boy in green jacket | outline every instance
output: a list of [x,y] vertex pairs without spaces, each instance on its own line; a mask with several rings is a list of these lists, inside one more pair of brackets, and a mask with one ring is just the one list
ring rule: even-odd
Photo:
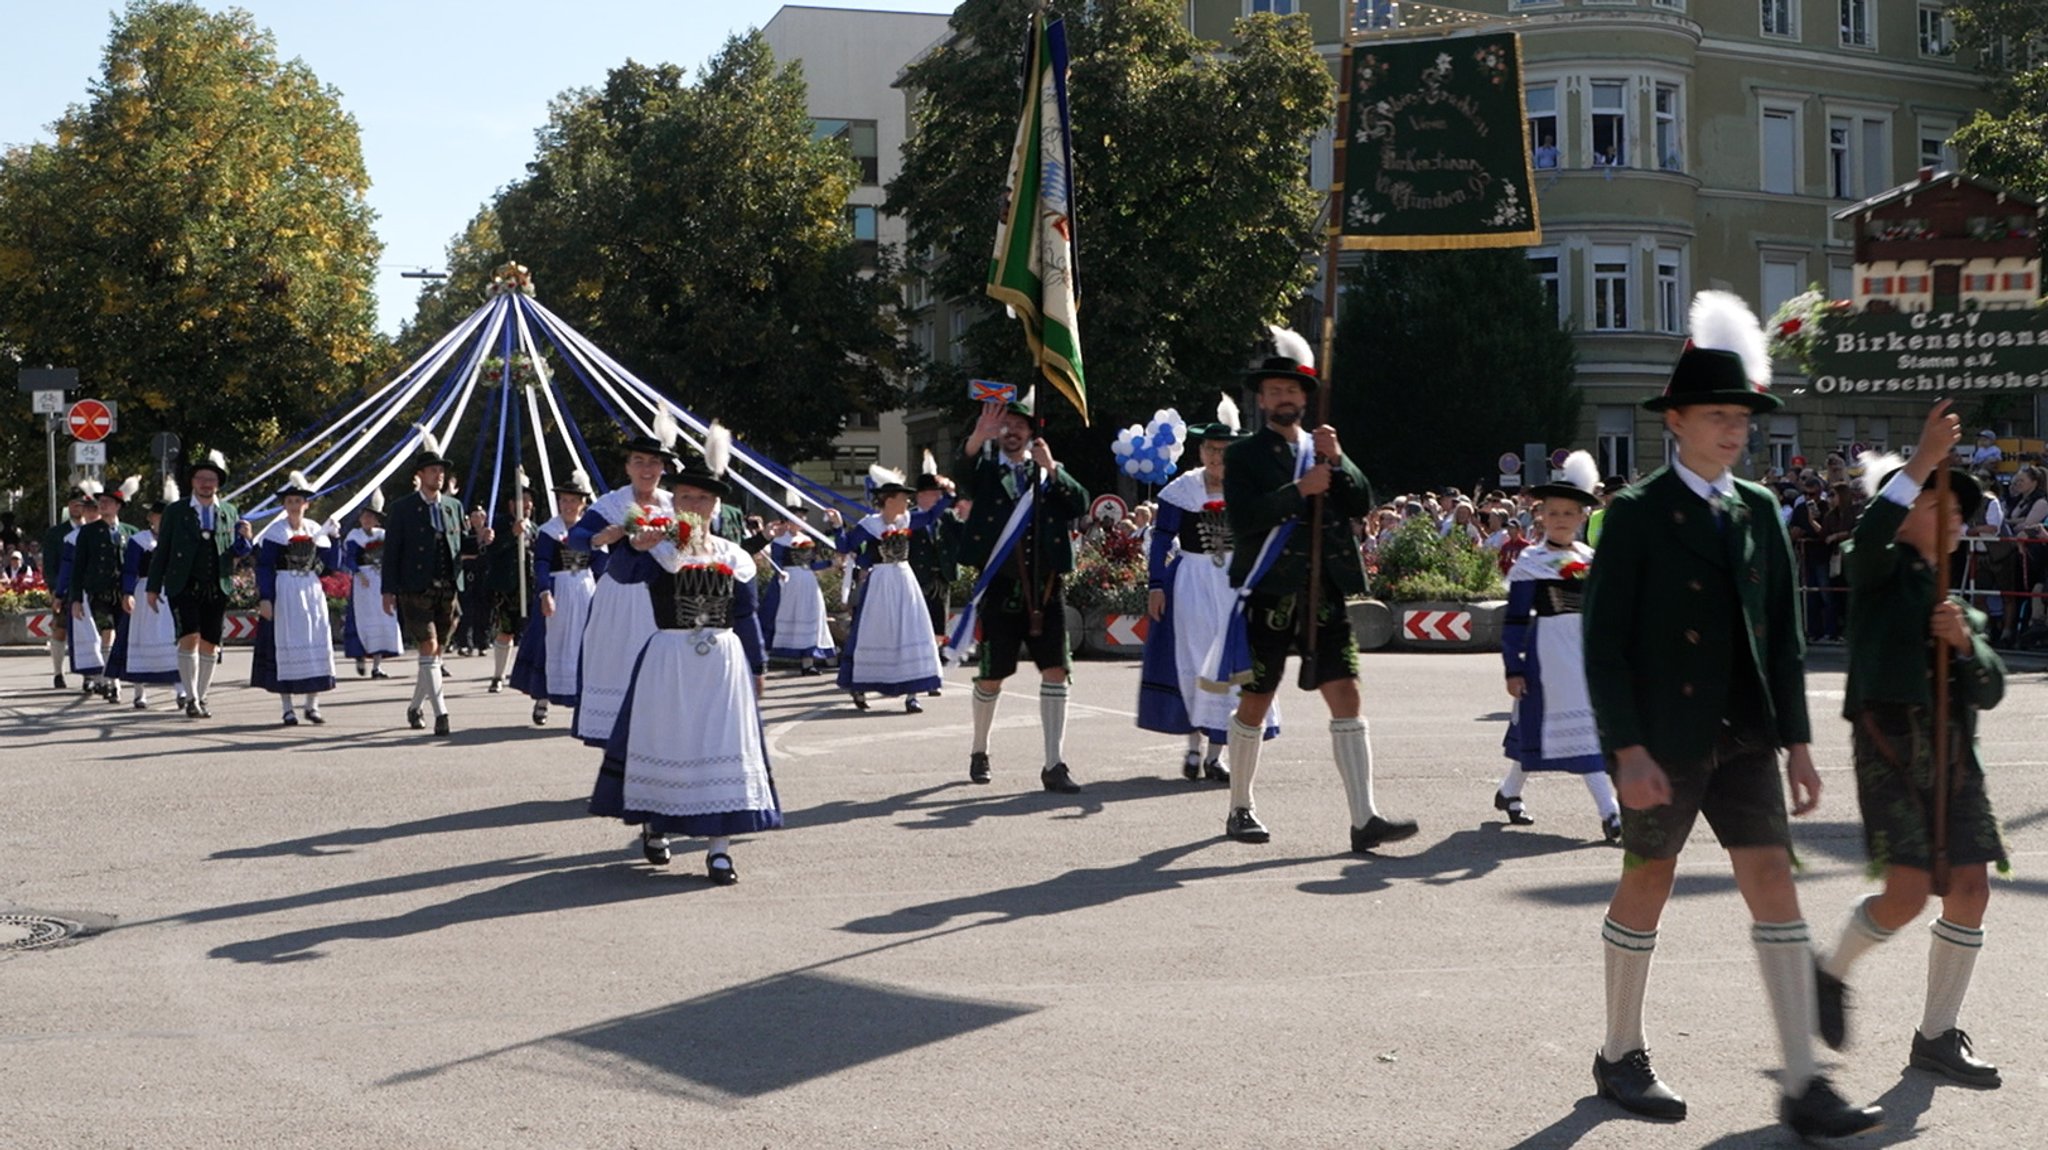
[[1872,496],[1855,527],[1843,563],[1849,587],[1848,675],[1843,714],[1853,723],[1852,748],[1867,850],[1873,865],[1882,869],[1884,889],[1857,902],[1823,971],[1841,980],[1857,959],[1918,916],[1932,893],[1935,649],[1941,643],[1949,683],[1947,845],[1951,881],[1933,925],[1923,1018],[1911,1042],[1910,1065],[1980,1089],[2000,1085],[1998,1068],[1976,1057],[1969,1035],[1956,1025],[1982,942],[1988,894],[1987,863],[2006,864],[2006,850],[1988,798],[1976,740],[1977,712],[1997,705],[2004,692],[2004,666],[1984,635],[1985,616],[1937,589],[1937,558],[1955,543],[1983,497],[1969,473],[1952,466],[1949,478],[1956,497],[1943,523],[1929,480],[1960,439],[1959,422],[1944,399],[1930,413],[1911,461],[1865,460],[1865,482]]

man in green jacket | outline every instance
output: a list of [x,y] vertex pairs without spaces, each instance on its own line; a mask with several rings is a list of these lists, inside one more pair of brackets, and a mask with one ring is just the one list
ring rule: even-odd
[[1085,514],[1091,495],[1055,460],[1046,441],[1035,435],[1029,397],[1018,403],[987,402],[963,449],[965,472],[961,482],[974,500],[963,535],[960,561],[984,569],[993,562],[998,539],[1024,493],[1036,488],[1034,507],[1025,520],[1018,541],[987,588],[977,610],[980,626],[980,661],[972,697],[973,740],[968,768],[971,782],[991,782],[988,741],[1004,681],[1018,670],[1020,648],[1029,654],[1040,673],[1039,703],[1045,754],[1040,783],[1048,792],[1077,793],[1079,789],[1062,757],[1071,662],[1064,612],[1064,583],[1076,564],[1068,524]]
[[1816,1070],[1812,1038],[1819,1003],[1813,952],[1792,881],[1789,827],[1777,752],[1783,747],[1796,814],[1807,814],[1819,801],[1821,780],[1811,761],[1803,666],[1803,642],[1789,541],[1770,491],[1731,473],[1747,448],[1751,417],[1782,405],[1766,389],[1772,373],[1763,331],[1745,303],[1728,293],[1704,292],[1691,308],[1692,336],[1663,394],[1646,402],[1678,443],[1674,462],[1619,495],[1609,508],[1584,600],[1585,663],[1593,712],[1621,804],[1625,865],[1604,922],[1607,1038],[1593,1065],[1597,1091],[1634,1113],[1669,1120],[1684,1118],[1687,1105],[1651,1068],[1642,1022],[1643,1001],[1661,913],[1671,891],[1678,856],[1697,819],[1703,815],[1727,854],[1753,921],[1751,933],[1784,1054],[1779,1115],[1800,1136],[1853,1134],[1881,1122],[1881,1109],[1850,1106]]
[[67,494],[66,515],[46,530],[42,538],[40,557],[43,581],[51,599],[49,652],[53,668],[53,686],[57,689],[67,689],[64,671],[68,649],[70,606],[65,600],[60,578],[64,541],[72,532],[83,527],[94,513],[94,500],[83,487],[73,486]]
[[[1228,732],[1231,798],[1224,833],[1233,840],[1264,844],[1271,835],[1253,812],[1253,784],[1267,716],[1290,652],[1302,655],[1300,687],[1320,691],[1329,710],[1333,754],[1349,802],[1350,850],[1362,853],[1416,834],[1415,821],[1382,817],[1375,805],[1369,735],[1357,675],[1358,649],[1346,606],[1347,597],[1366,593],[1365,571],[1350,523],[1372,511],[1372,494],[1363,474],[1344,453],[1332,426],[1302,427],[1310,397],[1319,386],[1308,345],[1297,334],[1275,329],[1281,355],[1268,357],[1248,377],[1264,427],[1226,449],[1224,480],[1225,513],[1232,535],[1231,583],[1245,592],[1243,624],[1252,664]],[[1314,498],[1324,499],[1321,579],[1316,603],[1308,605]],[[1272,558],[1266,570],[1257,569],[1270,541]],[[1313,625],[1304,625],[1303,612],[1313,610]]]
[[1952,868],[1940,915],[1932,925],[1923,1017],[1911,1041],[1909,1064],[1979,1089],[2001,1085],[1997,1067],[1979,1058],[1957,1020],[1984,940],[1983,920],[1989,897],[1988,863],[2006,867],[2007,851],[1988,797],[1976,735],[1978,713],[2003,699],[2004,665],[1986,637],[1984,616],[1936,586],[1938,556],[1955,545],[1983,497],[1975,478],[1959,466],[1948,469],[1955,494],[1949,523],[1941,523],[1930,479],[1960,439],[1960,422],[1945,399],[1933,407],[1911,460],[1863,460],[1870,498],[1843,555],[1849,590],[1849,670],[1842,713],[1850,720],[1858,794],[1869,860],[1883,870],[1884,890],[1857,901],[1823,970],[1841,980],[1858,958],[1919,916],[1934,890],[1935,853],[1931,843],[1936,797],[1933,726],[1936,664],[1948,678],[1946,858]]
[[252,551],[252,528],[240,518],[238,507],[219,496],[229,477],[223,455],[213,450],[190,467],[187,479],[188,499],[167,506],[160,525],[158,547],[152,552],[147,594],[152,608],[168,597],[178,631],[179,673],[185,692],[187,718],[211,718],[206,701],[217,660],[235,561]]
[[451,730],[439,666],[442,650],[452,639],[459,616],[457,597],[463,586],[461,559],[464,516],[460,501],[442,491],[448,466],[433,435],[423,432],[411,467],[419,488],[390,503],[387,516],[383,574],[383,610],[399,618],[402,640],[417,647],[419,654],[415,692],[405,715],[411,729],[424,729],[423,705],[432,703],[436,735],[448,735]]
[[[120,516],[127,501],[140,489],[140,476],[132,476],[119,486],[105,489],[97,495],[97,518],[82,525],[75,539],[73,565],[69,588],[72,605],[72,625],[98,626],[103,651],[111,653],[115,635],[115,623],[120,614],[121,578],[128,539],[136,529],[121,522]],[[119,685],[110,673],[97,684],[97,691],[109,702],[118,701]]]

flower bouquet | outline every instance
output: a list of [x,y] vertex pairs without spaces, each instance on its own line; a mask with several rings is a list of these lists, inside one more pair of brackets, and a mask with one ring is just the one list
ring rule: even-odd
[[1811,373],[1813,356],[1824,337],[1823,324],[1828,317],[1848,314],[1854,309],[1850,301],[1830,300],[1817,285],[1783,302],[1766,324],[1770,355],[1794,363],[1803,371]]

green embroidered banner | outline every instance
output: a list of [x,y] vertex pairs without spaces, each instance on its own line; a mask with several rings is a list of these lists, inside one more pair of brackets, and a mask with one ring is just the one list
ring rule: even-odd
[[1889,394],[1905,392],[1943,393],[1986,390],[2041,390],[2048,387],[2048,316],[2032,308],[1994,311],[1914,313],[1868,313],[1826,317],[1806,363],[1814,390],[1822,394]]
[[1434,250],[1526,246],[1540,242],[1541,233],[1526,134],[1519,37],[1512,33],[1362,45],[1352,48],[1351,80],[1342,111],[1345,132],[1337,230],[1340,246],[1352,249]]

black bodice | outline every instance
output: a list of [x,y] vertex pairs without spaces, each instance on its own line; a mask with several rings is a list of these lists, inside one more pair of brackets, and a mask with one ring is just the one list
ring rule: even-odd
[[730,627],[734,600],[735,576],[714,566],[686,566],[674,574],[659,570],[650,581],[650,596],[658,629],[666,630],[692,630]]

